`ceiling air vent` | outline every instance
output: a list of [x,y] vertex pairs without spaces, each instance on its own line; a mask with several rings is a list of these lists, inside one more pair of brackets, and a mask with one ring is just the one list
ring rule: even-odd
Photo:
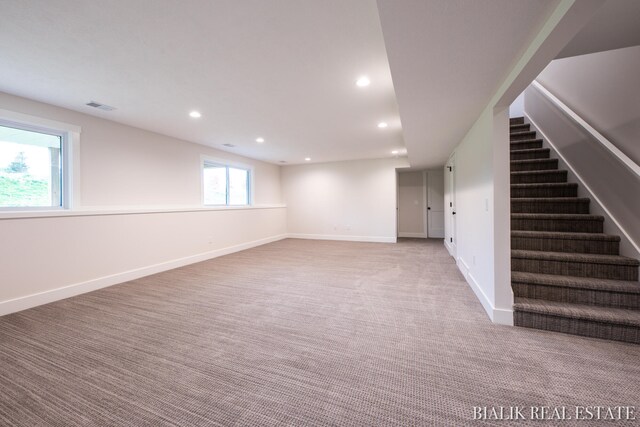
[[232,148],[236,146],[235,145],[227,143],[221,145],[223,145],[223,146]]
[[91,107],[100,109],[106,111],[111,111],[115,110],[115,107],[109,106],[104,104],[98,103],[94,101],[92,101],[86,104],[86,105]]

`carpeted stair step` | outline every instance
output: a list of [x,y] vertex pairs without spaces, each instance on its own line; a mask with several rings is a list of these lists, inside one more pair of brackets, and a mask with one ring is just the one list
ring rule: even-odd
[[518,132],[511,132],[510,135],[510,141],[519,141],[523,140],[536,139],[536,131],[522,131]]
[[510,178],[512,184],[554,183],[565,183],[567,180],[567,170],[543,170],[541,171],[516,171],[518,172],[511,171]]
[[529,131],[531,125],[529,124],[522,123],[520,124],[510,124],[510,133],[515,133],[525,131]]
[[567,252],[596,254],[619,255],[619,249],[620,237],[618,236],[595,233],[555,232],[514,230],[511,233],[511,248],[515,250],[545,251],[548,252]]
[[515,118],[510,118],[510,125],[521,124],[525,123],[524,122],[524,117],[513,117]]
[[550,158],[550,149],[546,148],[536,148],[532,149],[512,150],[510,153],[510,160],[521,160],[542,159],[546,159]]
[[512,142],[510,142],[510,150],[513,151],[528,149],[535,149],[543,147],[543,143],[542,139],[529,139],[527,140],[523,140]]
[[515,298],[515,302],[519,302],[522,298],[590,305],[640,310],[640,282],[599,279],[583,277],[554,275],[519,272],[512,272],[511,280]]
[[545,198],[554,197],[577,197],[577,193],[578,185],[575,183],[534,183],[532,184],[511,184],[511,198],[530,198],[541,197]]
[[579,304],[571,304],[549,301],[530,299],[522,299],[514,305],[514,325],[519,326],[561,332],[578,335],[636,343],[640,343],[640,311],[604,307],[590,306]]
[[510,170],[513,172],[522,171],[545,170],[554,170],[558,168],[558,159],[535,159],[531,160],[515,160],[510,162]]
[[580,214],[544,214],[516,213],[511,215],[511,230],[543,231],[574,232],[583,233],[602,233],[604,217],[596,215]]
[[511,271],[517,271],[546,274],[575,276],[599,278],[617,280],[637,281],[639,261],[634,259],[617,255],[587,254],[576,253],[511,250]]
[[566,197],[556,197],[552,198],[511,198],[511,213],[547,213],[551,214],[555,213],[568,214],[589,214],[589,198]]

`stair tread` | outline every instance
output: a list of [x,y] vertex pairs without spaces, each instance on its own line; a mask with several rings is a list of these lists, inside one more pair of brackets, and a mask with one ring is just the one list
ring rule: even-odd
[[531,259],[562,261],[596,264],[607,264],[631,266],[636,266],[640,265],[640,261],[635,259],[619,255],[590,254],[584,253],[560,252],[537,251],[525,250],[512,250],[511,253],[512,258]]
[[534,142],[543,142],[543,139],[541,138],[534,138],[530,139],[514,141],[510,141],[510,144],[522,144]]
[[[509,172],[512,174],[537,174],[558,173],[565,173],[568,171],[564,170],[552,169],[546,169],[548,170],[543,170],[523,171],[515,171]],[[542,159],[547,161],[550,159]]]
[[512,237],[523,237],[538,238],[553,239],[576,240],[612,241],[619,242],[621,237],[614,235],[609,235],[601,233],[592,233],[570,232],[535,231],[521,230],[514,230],[510,232]]
[[536,163],[553,162],[557,162],[557,159],[548,158],[546,159],[534,159],[514,160],[509,161],[512,163]]
[[511,131],[510,136],[517,136],[527,134],[535,134],[536,132],[537,131],[533,131],[529,130],[530,131],[524,131],[512,132]]
[[533,219],[556,220],[593,220],[604,221],[604,217],[600,215],[588,214],[560,214],[556,213],[552,214],[538,213],[512,213],[511,216],[512,218],[523,219]]
[[515,311],[522,311],[548,315],[553,316],[592,321],[597,322],[613,324],[619,324],[640,327],[640,311],[626,309],[576,304],[525,298],[520,298],[513,306]]
[[528,183],[510,184],[512,188],[547,188],[568,187],[576,187],[579,185],[576,183],[564,183],[553,182],[551,183]]
[[590,198],[578,197],[512,197],[510,201],[527,202],[555,202],[559,203],[564,202],[590,202]]
[[511,275],[512,282],[544,285],[562,287],[566,287],[625,293],[640,294],[640,282],[634,281],[613,280],[574,276],[555,275],[536,273],[513,271]]
[[519,153],[525,153],[532,152],[530,153],[539,152],[550,152],[550,149],[548,148],[526,148],[528,149],[512,150],[510,151],[515,151]]

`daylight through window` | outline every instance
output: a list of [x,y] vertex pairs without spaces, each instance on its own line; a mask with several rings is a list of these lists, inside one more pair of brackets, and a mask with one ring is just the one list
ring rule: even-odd
[[216,205],[241,206],[250,204],[250,171],[249,169],[227,165],[209,161],[204,161],[203,166],[203,203],[206,205]]
[[58,208],[63,206],[63,137],[59,135],[46,133],[12,126],[0,125],[0,208]]

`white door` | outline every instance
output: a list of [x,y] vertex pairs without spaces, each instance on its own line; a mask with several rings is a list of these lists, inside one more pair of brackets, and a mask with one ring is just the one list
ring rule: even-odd
[[445,180],[445,195],[444,199],[445,203],[445,242],[452,256],[456,257],[456,243],[457,245],[456,234],[455,195],[455,155],[452,155],[444,168]]
[[419,171],[417,172],[406,172],[398,173],[398,237],[403,237],[426,238],[424,226],[424,208],[425,204],[424,197],[424,192],[423,173]]
[[427,180],[428,185],[427,194],[427,220],[428,234],[429,238],[445,238],[445,228],[444,219],[445,215],[444,194],[444,174],[442,170],[435,170],[433,171],[428,171]]

